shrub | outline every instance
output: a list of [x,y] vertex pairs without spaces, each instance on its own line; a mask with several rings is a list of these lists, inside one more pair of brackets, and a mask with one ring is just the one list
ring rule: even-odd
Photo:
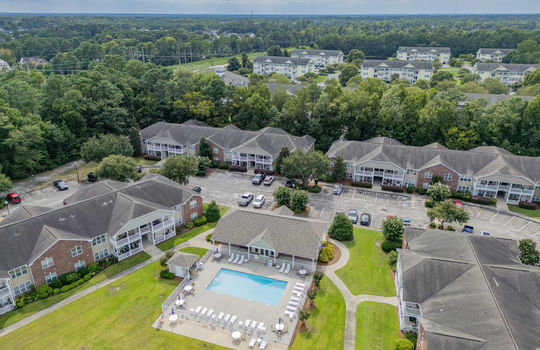
[[52,294],[53,290],[49,285],[45,284],[41,285],[36,289],[37,296],[41,299],[44,299],[48,297],[48,296]]
[[447,228],[448,231],[454,231],[456,230],[452,227],[454,226],[448,225]]
[[99,267],[97,263],[96,262],[92,262],[88,264],[88,267],[91,272],[97,272],[99,269]]
[[273,170],[265,169],[254,169],[254,173],[256,174],[261,173],[263,173],[267,175],[273,175],[274,173],[274,171]]
[[429,208],[433,208],[434,206],[434,205],[433,201],[428,199],[428,200],[425,201],[425,207]]
[[322,189],[320,186],[316,185],[317,186],[312,186],[308,187],[308,191],[311,193],[319,193],[323,190]]
[[228,168],[230,171],[247,172],[247,168],[243,166],[234,165],[230,164],[228,167]]
[[292,190],[289,188],[284,186],[280,186],[275,190],[273,194],[278,206],[284,206],[282,205],[289,206],[290,204]]
[[497,201],[497,199],[495,198],[491,198],[490,203],[492,205],[496,205]]
[[62,287],[62,282],[57,278],[53,278],[49,284],[52,288],[57,289]]
[[206,170],[199,170],[196,172],[196,176],[201,177],[207,176],[206,175]]
[[175,253],[171,250],[169,250],[165,252],[160,259],[160,265],[163,267],[167,265],[167,263],[174,254]]
[[86,275],[90,272],[90,269],[87,267],[81,267],[78,271],[77,269],[77,274],[81,277],[85,276]]
[[444,230],[444,226],[441,222],[441,225],[440,223],[438,227],[440,230]]
[[81,278],[79,276],[76,272],[71,272],[73,273],[67,273],[60,276],[59,278],[63,285],[67,285],[76,281]]
[[372,183],[366,182],[351,181],[351,186],[355,187],[368,188],[372,188]]
[[144,159],[149,160],[153,160],[157,161],[161,160],[161,157],[159,156],[154,155],[144,154]]
[[329,229],[328,233],[330,237],[340,241],[351,240],[353,239],[353,224],[344,214],[340,213],[335,216],[335,217]]
[[207,223],[208,220],[207,219],[205,215],[198,217],[193,220],[194,227],[195,226],[201,226]]
[[59,294],[60,292],[60,288],[54,288],[52,294],[55,295]]
[[414,187],[410,186],[408,186],[406,187],[406,191],[408,194],[412,194],[414,191]]
[[382,185],[381,188],[383,190],[388,191],[401,193],[404,192],[404,188],[402,187],[394,186]]
[[85,275],[84,276],[82,280],[86,282],[87,281],[91,279],[92,277],[92,276],[90,273]]
[[420,195],[424,195],[426,194],[426,190],[421,187],[416,187],[415,191]]
[[64,285],[64,286],[60,288],[60,291],[63,293],[69,291],[71,289],[70,285]]
[[435,222],[430,222],[430,224],[429,225],[431,229],[435,229],[436,227],[436,226]]
[[336,180],[334,176],[324,174],[319,177],[319,180],[326,182],[332,183],[336,182]]
[[208,234],[206,237],[206,241],[209,242],[210,242],[212,237],[212,233]]
[[219,220],[220,218],[220,212],[219,207],[215,201],[213,199],[208,205],[205,211],[205,215],[209,223],[210,222],[215,222]]
[[397,241],[385,241],[381,244],[381,248],[384,252],[388,253],[402,247],[402,243]]
[[458,199],[466,201],[470,201],[472,196],[471,192],[469,191],[464,192],[460,191],[456,191],[458,192],[452,192],[451,195],[452,198]]
[[475,196],[471,198],[471,202],[481,204],[490,205],[491,203],[491,198],[481,197]]
[[230,164],[228,162],[224,162],[219,164],[219,169],[228,169]]
[[323,263],[326,263],[330,261],[334,258],[334,250],[332,245],[328,242],[323,242],[320,253],[319,257],[319,261]]
[[388,217],[383,222],[383,234],[385,238],[385,241],[389,241],[401,243],[404,230],[403,225],[400,219],[396,217]]
[[219,160],[212,160],[210,164],[210,167],[213,168],[218,168],[220,165],[221,164]]
[[170,272],[167,270],[161,270],[160,272],[160,276],[165,279],[173,279],[175,277],[174,273]]
[[392,250],[388,255],[388,260],[390,264],[392,266],[396,264],[398,259],[398,252],[396,250]]
[[297,213],[299,213],[307,209],[306,208],[306,207],[309,202],[309,196],[307,192],[305,191],[300,190],[296,190],[292,192],[291,196],[290,205],[290,209]]
[[193,222],[189,222],[185,224],[185,227],[189,229],[193,228],[194,226]]
[[518,205],[519,207],[525,209],[534,210],[536,209],[536,205],[534,203],[530,203],[521,201]]
[[403,338],[399,338],[401,339],[395,339],[394,342],[394,349],[397,350],[414,350],[415,346],[410,340]]

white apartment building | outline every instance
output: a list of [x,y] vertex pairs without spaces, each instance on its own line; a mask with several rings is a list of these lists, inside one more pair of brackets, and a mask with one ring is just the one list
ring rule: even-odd
[[430,80],[433,73],[433,66],[431,62],[423,61],[411,61],[389,60],[366,60],[362,63],[361,74],[363,79],[372,78],[377,78],[389,83],[395,76],[399,79],[407,79],[410,83],[414,83],[420,79]]
[[473,72],[479,75],[481,79],[492,78],[496,79],[510,86],[516,83],[524,81],[526,75],[540,68],[540,64],[517,64],[495,63],[476,63],[473,68]]
[[446,47],[399,47],[397,53],[397,57],[399,60],[410,61],[427,61],[432,62],[437,60],[444,64],[448,63],[451,55],[450,48]]
[[311,59],[314,65],[315,69],[323,68],[331,64],[342,64],[344,61],[344,53],[340,50],[325,50],[303,49],[296,49],[291,52],[291,58],[304,58]]
[[283,74],[292,79],[310,72],[315,72],[315,66],[311,59],[307,58],[297,58],[273,56],[257,56],[253,62],[254,68],[254,73],[261,74],[269,74],[278,73]]
[[498,62],[502,62],[503,57],[512,52],[517,51],[516,49],[509,49],[487,48],[481,48],[477,51],[476,58],[479,60],[483,62],[489,61]]
[[0,60],[0,72],[6,71],[10,71],[11,69],[11,68],[7,62],[1,59]]

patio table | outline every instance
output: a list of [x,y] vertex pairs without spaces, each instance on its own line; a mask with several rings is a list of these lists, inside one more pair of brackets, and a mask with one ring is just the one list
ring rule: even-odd
[[275,325],[275,329],[278,331],[282,331],[283,330],[285,326],[284,323],[276,323]]
[[173,314],[169,316],[169,321],[172,322],[176,322],[178,319],[178,315],[174,314]]
[[188,285],[184,287],[184,291],[189,292],[191,292],[192,288],[192,286],[190,285]]
[[184,299],[177,299],[175,303],[176,303],[177,306],[181,306],[185,303]]
[[217,259],[220,259],[222,255],[220,254],[222,253],[217,253],[213,256]]
[[299,272],[300,275],[305,276],[307,272],[305,269],[300,269]]
[[238,331],[233,331],[231,334],[231,335],[234,341],[235,340],[239,340],[241,337],[241,333]]

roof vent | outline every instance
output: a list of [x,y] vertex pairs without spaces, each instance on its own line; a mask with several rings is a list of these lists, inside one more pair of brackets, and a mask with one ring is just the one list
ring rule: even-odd
[[60,222],[66,221],[66,218],[60,217],[59,219],[59,223]]

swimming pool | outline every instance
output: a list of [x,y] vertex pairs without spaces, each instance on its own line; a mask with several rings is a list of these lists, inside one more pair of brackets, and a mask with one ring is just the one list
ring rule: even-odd
[[223,268],[222,267],[206,289],[218,293],[225,294],[259,302],[272,305],[278,305],[281,298],[287,285],[287,282],[257,275],[237,271]]

